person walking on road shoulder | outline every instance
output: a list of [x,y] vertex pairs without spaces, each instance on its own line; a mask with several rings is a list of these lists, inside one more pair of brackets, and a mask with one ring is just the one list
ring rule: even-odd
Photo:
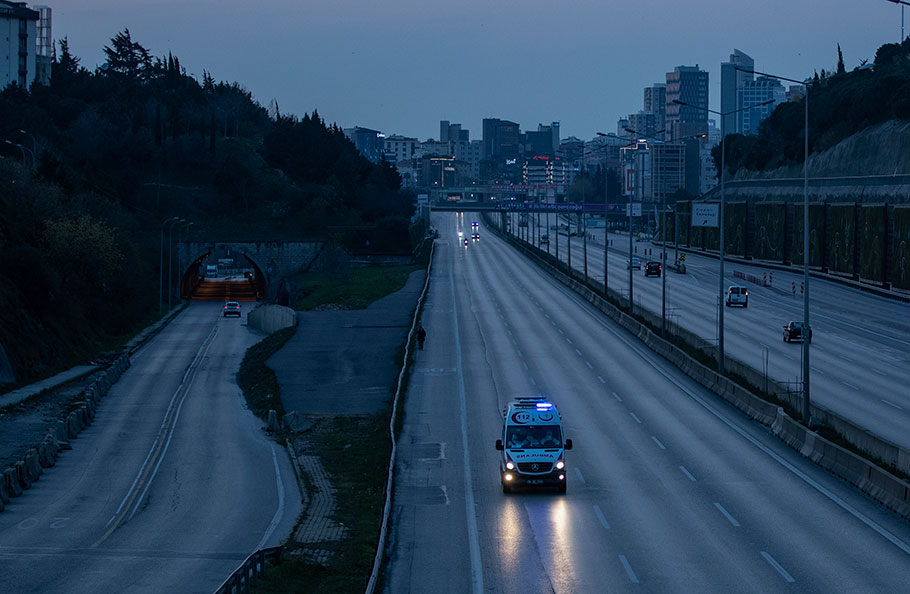
[[424,345],[424,341],[425,343],[427,333],[426,332],[422,325],[418,326],[416,337],[417,335],[418,349],[423,351]]

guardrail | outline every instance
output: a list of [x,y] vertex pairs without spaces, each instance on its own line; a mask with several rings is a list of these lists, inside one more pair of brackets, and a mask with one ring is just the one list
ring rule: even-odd
[[238,569],[216,590],[213,594],[245,594],[250,592],[250,588],[255,585],[256,581],[264,571],[267,566],[277,563],[280,559],[283,549],[283,545],[259,550],[250,555]]

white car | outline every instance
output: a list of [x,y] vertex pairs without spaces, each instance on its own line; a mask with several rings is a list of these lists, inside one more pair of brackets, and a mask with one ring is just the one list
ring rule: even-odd
[[748,307],[748,289],[743,286],[728,286],[727,295],[725,301],[726,306],[730,307],[734,305],[739,305],[743,307]]

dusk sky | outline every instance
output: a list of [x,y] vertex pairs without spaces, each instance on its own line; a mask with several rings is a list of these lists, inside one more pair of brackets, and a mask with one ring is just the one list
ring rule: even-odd
[[422,139],[438,137],[440,119],[462,124],[475,140],[481,138],[481,119],[492,116],[518,122],[523,130],[536,129],[537,124],[561,121],[562,137],[592,138],[596,132],[615,132],[617,118],[642,110],[642,87],[665,80],[665,74],[678,65],[698,65],[710,73],[711,109],[719,109],[720,65],[736,47],[753,57],[758,70],[798,79],[835,67],[839,42],[848,70],[873,57],[880,44],[900,41],[901,7],[884,0],[766,0],[753,2],[713,0],[610,0],[463,0],[454,2],[345,0],[268,0],[257,2],[234,0],[41,0],[53,9],[53,37],[68,37],[71,50],[89,70],[104,62],[103,48],[117,32],[129,27],[132,37],[158,57],[173,52],[187,71],[200,80],[205,69],[217,80],[242,83],[264,107],[276,99],[282,112],[302,115],[316,109],[326,121],[344,127],[361,126]]

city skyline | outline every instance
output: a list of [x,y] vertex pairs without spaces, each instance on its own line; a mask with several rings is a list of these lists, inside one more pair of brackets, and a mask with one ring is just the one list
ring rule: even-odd
[[90,71],[104,62],[103,48],[124,27],[155,56],[177,55],[189,74],[200,80],[205,69],[217,80],[242,84],[264,107],[276,100],[282,113],[301,116],[316,109],[325,120],[345,128],[361,126],[420,139],[436,138],[440,119],[460,124],[479,140],[483,118],[508,118],[527,130],[559,120],[563,137],[591,138],[598,132],[616,132],[616,120],[642,109],[643,88],[662,82],[678,66],[698,66],[709,73],[709,104],[714,110],[720,107],[720,66],[736,48],[754,57],[757,69],[797,79],[835,68],[840,43],[848,71],[866,60],[872,63],[877,47],[900,39],[900,8],[889,2],[826,1],[823,13],[815,2],[771,0],[746,13],[739,7],[714,0],[688,3],[656,2],[645,15],[638,3],[620,2],[609,5],[582,0],[554,9],[540,0],[491,4],[468,0],[431,14],[416,0],[401,0],[381,5],[354,0],[323,5],[278,1],[259,6],[235,1],[129,2],[63,0],[52,4],[54,39],[68,38],[71,50]]

